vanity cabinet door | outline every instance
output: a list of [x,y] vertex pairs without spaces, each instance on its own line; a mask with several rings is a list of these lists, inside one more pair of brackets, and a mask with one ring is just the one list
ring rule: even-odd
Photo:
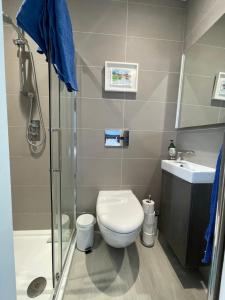
[[171,205],[172,191],[171,187],[172,183],[172,176],[168,173],[163,172],[162,181],[162,194],[160,206],[160,207],[159,228],[161,233],[163,233],[163,235],[168,242],[171,238],[172,231],[170,226],[171,222]]
[[189,222],[190,218],[191,196],[191,185],[176,177],[172,175],[172,182],[171,189],[172,189],[170,201],[171,201],[171,210],[170,214],[171,214],[170,218],[171,222],[168,226],[169,226],[172,233],[170,238],[169,243],[171,247],[181,263],[185,266],[186,262],[186,256],[188,244]]
[[163,170],[162,183],[162,195],[160,209],[159,229],[170,246],[176,256],[184,267],[195,267],[200,265],[203,255],[205,246],[204,235],[209,220],[210,200],[212,184],[191,184]]

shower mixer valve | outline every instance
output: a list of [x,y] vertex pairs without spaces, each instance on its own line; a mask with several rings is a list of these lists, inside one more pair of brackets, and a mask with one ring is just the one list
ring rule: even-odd
[[31,120],[30,124],[29,125],[29,136],[31,140],[35,142],[40,141],[40,120]]

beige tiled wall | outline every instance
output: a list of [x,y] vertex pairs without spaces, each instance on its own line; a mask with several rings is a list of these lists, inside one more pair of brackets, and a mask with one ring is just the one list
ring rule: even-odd
[[[14,230],[42,229],[46,229],[50,228],[50,195],[49,172],[49,147],[48,142],[42,154],[33,156],[26,141],[26,125],[28,113],[28,99],[20,95],[19,88],[19,66],[17,54],[17,48],[13,43],[13,39],[17,38],[17,35],[10,25],[4,24],[5,55],[6,65],[6,76],[9,126],[10,155],[11,159],[12,192],[13,198],[13,210]],[[36,45],[29,39],[33,51],[37,73],[38,83],[42,110],[46,128],[48,127],[48,68],[44,58],[36,53]],[[9,0],[3,0],[3,10],[15,20],[16,12],[23,1]]]
[[[161,180],[160,163],[161,157],[167,157],[168,140],[177,137],[174,129],[179,75],[184,32],[185,4],[178,0],[143,0],[139,1],[87,0],[68,0],[70,10],[74,27],[77,53],[78,76],[80,90],[77,101],[78,105],[78,193],[77,206],[78,212],[95,212],[96,202],[98,191],[102,189],[132,189],[141,200],[151,193],[158,206],[160,198],[160,184]],[[104,92],[104,64],[105,60],[135,62],[140,64],[139,87],[137,94]],[[104,149],[104,132],[105,128],[130,128],[130,145],[128,149]]]
[[[223,126],[217,127],[213,127],[182,130],[178,130],[177,141],[177,146],[181,149],[190,149],[195,150],[196,154],[192,159],[193,161],[201,163],[207,165],[215,167],[215,164],[218,152],[223,140],[224,128]],[[186,48],[188,48],[194,43],[225,13],[225,9],[224,0],[189,0],[187,15],[187,24],[185,40]]]

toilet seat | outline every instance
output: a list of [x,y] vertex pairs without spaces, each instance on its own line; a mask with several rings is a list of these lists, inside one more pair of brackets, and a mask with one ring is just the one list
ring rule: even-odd
[[120,248],[121,247],[125,247],[131,244],[137,237],[141,229],[144,217],[144,213],[139,201],[130,189],[125,191],[100,191],[98,196],[96,209],[97,211],[97,219],[99,227],[103,237],[108,244],[114,247]]

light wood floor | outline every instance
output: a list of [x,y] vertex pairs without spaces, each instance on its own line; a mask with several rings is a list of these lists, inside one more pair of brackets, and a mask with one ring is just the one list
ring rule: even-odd
[[138,241],[126,249],[115,249],[107,246],[101,238],[98,232],[95,239],[95,247],[92,253],[86,254],[76,250],[73,259],[64,297],[64,300],[78,300],[88,299],[105,300],[109,299],[122,300],[197,300],[207,300],[206,293],[201,283],[201,279],[198,272],[189,272],[182,269],[177,261],[166,246],[162,246],[157,240],[154,248],[146,248]]

